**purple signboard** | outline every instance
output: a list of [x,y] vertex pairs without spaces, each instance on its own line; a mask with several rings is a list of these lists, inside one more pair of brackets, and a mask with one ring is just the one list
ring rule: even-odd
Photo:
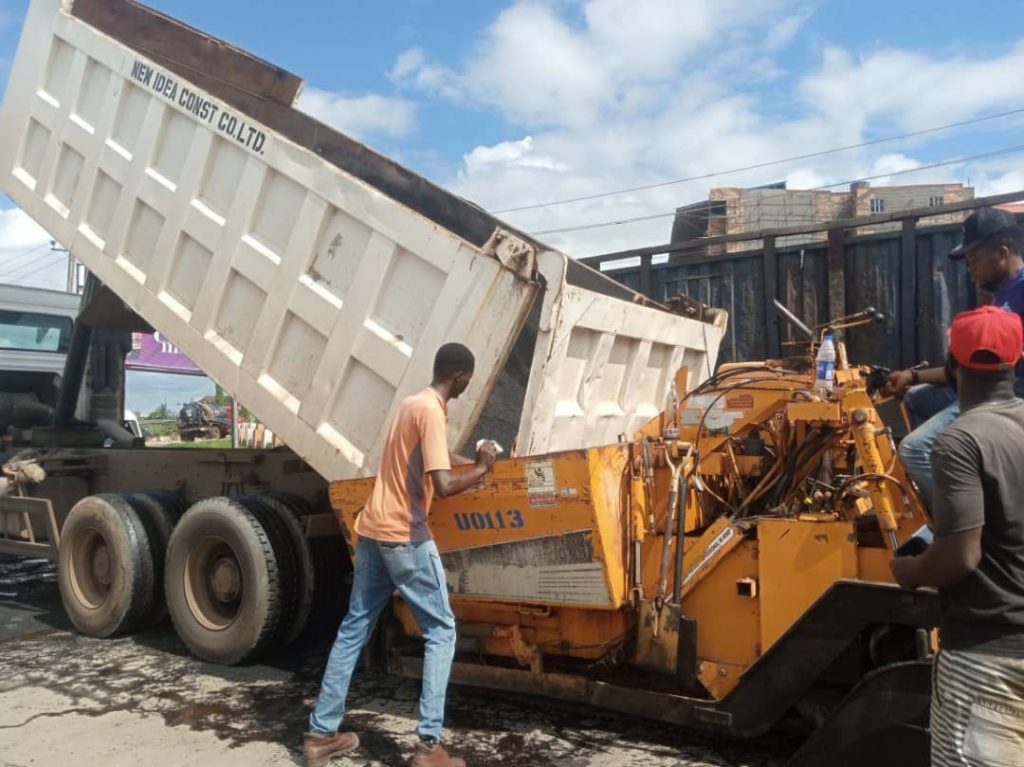
[[129,369],[201,375],[204,372],[174,345],[158,332],[150,334],[132,333],[132,351],[126,356],[125,367]]

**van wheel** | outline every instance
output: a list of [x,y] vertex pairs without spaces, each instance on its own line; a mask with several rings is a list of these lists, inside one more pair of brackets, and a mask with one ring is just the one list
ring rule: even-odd
[[64,524],[58,551],[58,583],[65,611],[77,629],[87,636],[104,637],[131,632],[147,618],[154,602],[155,576],[151,542],[145,525],[126,499],[117,495],[95,495],[84,498],[73,506]]
[[226,664],[236,664],[253,658],[272,644],[276,636],[287,588],[282,589],[281,565],[272,538],[273,533],[241,500],[218,497],[197,502],[187,511],[173,531],[167,553],[165,576],[165,594],[169,613],[178,635],[193,653],[204,660]]

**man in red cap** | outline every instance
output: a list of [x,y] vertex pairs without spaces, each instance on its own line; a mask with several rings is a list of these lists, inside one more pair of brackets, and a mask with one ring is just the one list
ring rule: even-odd
[[890,567],[902,588],[937,587],[941,608],[940,653],[936,661],[931,707],[932,766],[1024,765],[1024,401],[1014,395],[1014,368],[1020,360],[1024,333],[1019,315],[989,306],[958,314],[950,327],[948,368],[957,388],[961,414],[936,438],[931,457],[935,487],[932,506],[934,541],[920,556],[894,558]]
[[[1024,317],[1024,231],[1009,211],[985,207],[977,210],[964,221],[962,242],[948,254],[952,260],[964,259],[973,282],[979,289],[993,294],[992,305]],[[919,488],[923,501],[930,506],[932,501],[931,448],[936,438],[959,414],[959,405],[946,371],[943,367],[920,370],[900,370],[889,375],[889,393],[898,394],[908,389],[904,401],[913,429],[900,443],[899,453],[902,466]],[[1018,396],[1024,396],[1024,369],[1020,369],[1016,387]]]

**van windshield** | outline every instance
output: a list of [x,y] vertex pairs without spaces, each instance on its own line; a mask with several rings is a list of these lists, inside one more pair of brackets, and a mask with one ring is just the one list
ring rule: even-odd
[[45,352],[66,353],[70,345],[73,323],[71,319],[64,316],[39,313],[8,310],[0,310],[0,350],[38,351]]

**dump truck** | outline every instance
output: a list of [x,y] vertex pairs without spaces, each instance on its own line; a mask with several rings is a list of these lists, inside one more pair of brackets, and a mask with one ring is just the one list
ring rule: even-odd
[[[450,414],[452,448],[487,435],[512,446],[481,487],[437,503],[431,516],[459,629],[455,682],[556,697],[730,737],[755,737],[794,712],[814,730],[793,764],[911,764],[926,752],[930,659],[936,648],[937,595],[901,591],[892,582],[887,563],[927,518],[877,411],[881,370],[850,364],[841,343],[835,392],[815,392],[810,364],[822,327],[789,359],[714,365],[727,317],[682,297],[663,306],[631,292],[293,108],[297,77],[127,0],[32,0],[0,117],[0,183],[6,193],[89,267],[90,277],[51,422],[9,433],[5,468],[15,492],[0,500],[7,546],[56,552],[62,598],[75,626],[94,637],[126,632],[169,615],[184,643],[202,659],[235,664],[305,635],[311,617],[338,608],[338,587],[391,418],[401,398],[421,388],[437,346],[460,340],[479,354],[474,384]],[[291,450],[202,451],[198,456],[142,447],[117,429],[124,334],[147,326],[160,330],[287,443]],[[394,673],[417,676],[423,664],[416,624],[397,597],[379,634],[376,653]],[[850,332],[875,315],[867,310],[831,323]]]
[[[374,473],[389,423],[401,399],[423,387],[436,349],[445,341],[462,341],[478,356],[473,384],[450,414],[453,449],[485,434],[509,446],[513,455],[601,445],[637,428],[659,411],[680,365],[691,369],[696,383],[712,373],[726,315],[681,298],[672,308],[656,304],[536,241],[294,108],[300,79],[145,7],[120,0],[32,0],[0,114],[3,190],[86,266],[90,275],[69,344],[62,386],[46,422],[17,420],[5,438],[8,495],[0,501],[6,550],[56,556],[64,606],[77,628],[95,637],[128,632],[169,612],[179,633],[196,655],[220,662],[240,662],[302,634],[305,620],[337,595],[347,561],[337,523],[327,503],[327,483]],[[175,451],[146,448],[122,426],[125,354],[131,333],[155,330],[170,340],[289,446],[289,451]]]

